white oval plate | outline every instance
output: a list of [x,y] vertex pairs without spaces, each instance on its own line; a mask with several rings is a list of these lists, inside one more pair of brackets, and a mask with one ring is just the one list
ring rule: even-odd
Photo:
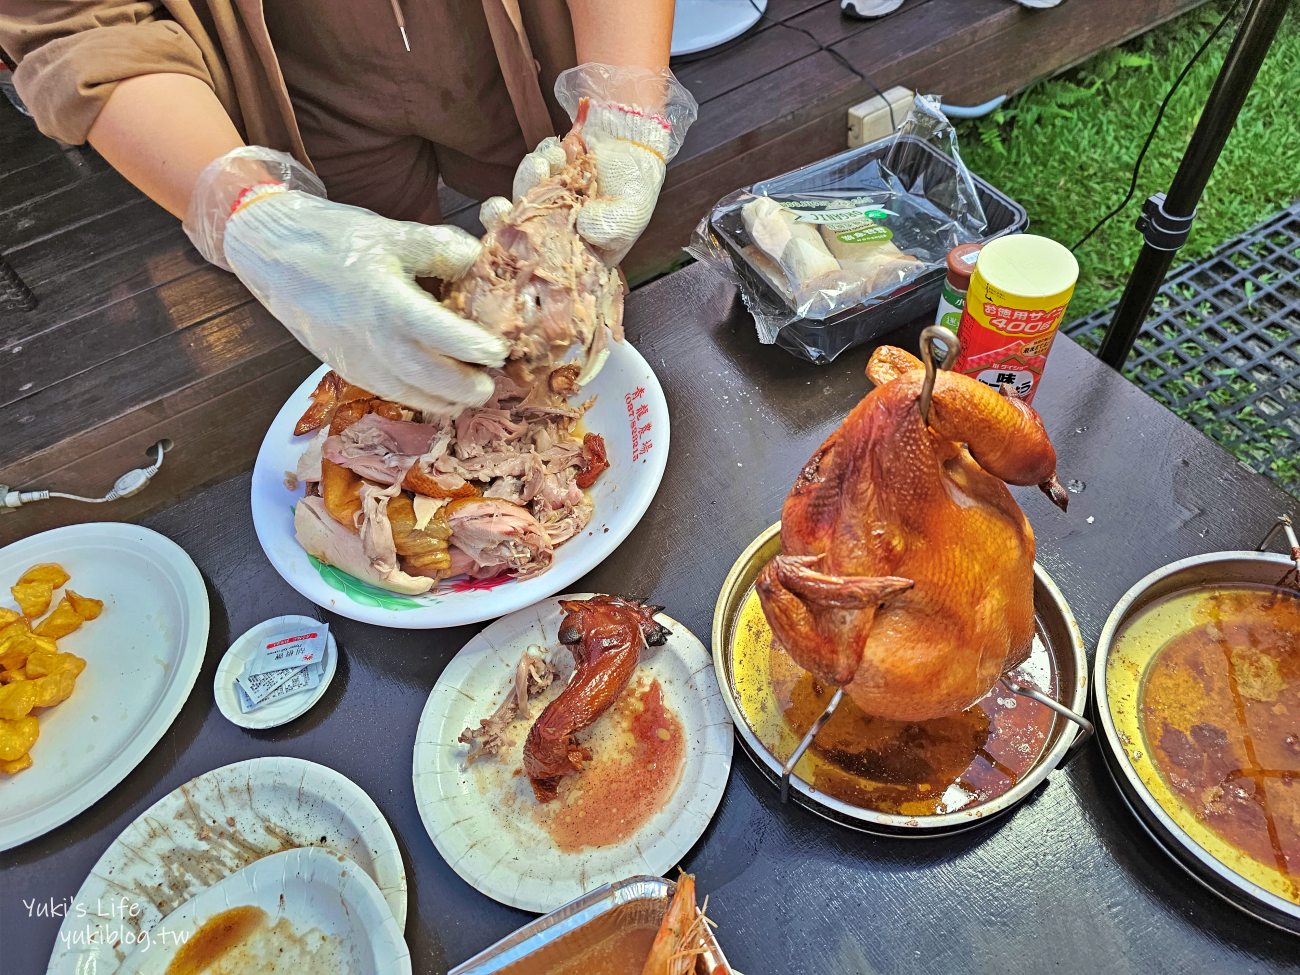
[[[319,849],[293,849],[266,857],[212,885],[159,922],[129,956],[117,975],[163,975],[179,951],[185,938],[198,931],[207,920],[232,907],[255,906],[266,912],[269,925],[283,917],[291,923],[294,935],[314,945],[329,941],[343,963],[327,970],[358,975],[409,975],[411,968],[409,951],[382,895],[371,879],[353,861]],[[234,967],[226,970],[247,972],[302,971],[301,967],[280,952],[293,950],[292,943],[282,943],[252,958],[245,952]]]
[[[664,646],[650,649],[638,666],[638,672],[659,679],[666,704],[675,711],[683,726],[686,750],[681,778],[674,794],[635,834],[619,844],[572,853],[563,852],[531,817],[508,812],[475,782],[480,773],[462,766],[467,747],[456,741],[464,728],[475,725],[496,707],[523,650],[533,644],[554,649],[561,614],[557,599],[585,599],[590,594],[561,596],[498,620],[477,635],[448,663],[426,703],[416,735],[413,774],[415,798],[423,823],[442,857],[462,878],[488,896],[505,904],[538,913],[547,913],[602,884],[638,874],[662,875],[680,861],[704,832],[720,802],[730,769],[733,744],[732,724],[716,682],[710,654],[686,627],[663,614],[658,617],[672,632]],[[534,802],[525,778],[516,776],[522,802]],[[503,759],[488,757],[476,764],[502,763]],[[531,717],[541,712],[535,700]]]
[[58,561],[71,575],[69,585],[79,593],[105,601],[102,614],[58,642],[60,647],[87,660],[71,699],[39,714],[40,737],[31,750],[34,766],[13,776],[0,776],[0,851],[25,843],[68,821],[106,794],[140,763],[171,725],[191,692],[203,662],[209,627],[208,596],[200,573],[188,555],[170,539],[141,526],[113,523],[91,523],[58,528],[23,539],[0,550],[0,595],[8,606],[8,589],[31,564]]
[[292,509],[304,491],[286,487],[286,472],[293,472],[310,436],[294,437],[292,428],[310,403],[310,395],[328,368],[323,365],[295,391],[273,421],[259,451],[252,478],[252,514],[259,541],[276,571],[298,592],[320,606],[355,620],[394,628],[425,629],[463,625],[498,617],[557,593],[602,562],[628,536],[647,510],[663,477],[669,448],[669,415],[663,391],[649,363],[628,342],[614,343],[603,370],[583,391],[597,400],[584,419],[585,429],[604,436],[610,466],[588,491],[596,507],[591,523],[580,534],[557,548],[552,567],[527,581],[446,579],[435,592],[413,597],[384,591],[310,559],[295,539]]
[[162,798],[133,821],[102,855],[71,902],[56,941],[46,975],[110,975],[130,951],[129,941],[152,929],[164,917],[213,884],[271,854],[298,847],[316,847],[354,862],[377,883],[400,930],[404,929],[407,910],[407,884],[401,855],[391,828],[370,797],[350,779],[325,766],[291,757],[263,757],[228,765],[200,775]]

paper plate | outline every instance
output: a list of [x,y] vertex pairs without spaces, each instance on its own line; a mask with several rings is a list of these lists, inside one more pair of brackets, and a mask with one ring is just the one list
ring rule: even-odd
[[[287,922],[291,929],[278,936],[266,937],[256,951],[239,946],[215,957],[225,959],[231,970],[254,972],[346,972],[350,975],[410,975],[410,953],[380,892],[371,879],[351,860],[319,849],[293,849],[267,857],[209,887],[158,923],[130,954],[117,975],[165,975],[171,963],[207,922],[229,910],[250,907],[264,912],[266,926]],[[322,960],[322,952],[329,952],[329,962]]]
[[299,847],[311,847],[353,861],[377,884],[399,929],[404,928],[407,910],[406,879],[401,855],[391,828],[370,797],[352,781],[330,768],[297,758],[267,757],[231,764],[196,777],[158,801],[130,824],[102,855],[75,896],[61,926],[48,969],[48,975],[106,975],[115,971],[136,941],[169,914],[207,888],[266,856]]
[[[502,759],[484,759],[467,769],[462,766],[466,747],[456,742],[460,732],[494,710],[523,650],[533,644],[554,648],[562,612],[554,599],[500,619],[472,639],[447,665],[427,701],[416,736],[413,777],[416,802],[425,827],[442,857],[463,879],[496,901],[538,913],[549,912],[597,886],[635,874],[662,875],[676,865],[702,835],[718,806],[729,774],[733,744],[731,721],[718,689],[708,651],[683,625],[662,614],[658,617],[672,632],[666,644],[645,653],[637,672],[659,679],[666,703],[676,712],[685,732],[685,757],[681,777],[671,798],[637,832],[619,844],[565,853],[530,816],[504,809],[496,792],[480,785],[491,764],[525,793],[519,807],[535,802],[522,775],[511,777]],[[540,713],[539,703],[555,695],[551,692],[533,702],[533,717]],[[592,594],[571,594],[558,599],[583,599]]]
[[0,593],[10,606],[7,590],[27,568],[36,563],[59,562],[71,575],[69,585],[81,594],[105,601],[102,614],[59,642],[59,647],[88,661],[70,700],[38,714],[41,735],[31,750],[33,767],[11,776],[0,775],[0,850],[12,848],[63,824],[106,794],[140,763],[171,725],[192,689],[204,659],[209,626],[208,597],[203,581],[191,558],[170,539],[143,527],[112,522],[66,526],[26,538],[0,550]]
[[675,57],[703,52],[739,37],[757,23],[767,7],[767,0],[676,0],[670,56]]
[[381,590],[309,557],[297,542],[293,527],[293,507],[304,491],[286,487],[286,472],[293,471],[309,437],[293,437],[293,427],[310,402],[310,395],[328,368],[322,366],[295,391],[272,423],[260,449],[252,477],[251,509],[258,539],[272,565],[293,588],[318,605],[352,619],[395,628],[427,629],[469,624],[504,615],[559,592],[603,561],[629,535],[646,511],[662,479],[669,449],[669,420],[666,399],[652,368],[628,342],[614,343],[602,372],[583,390],[597,400],[584,419],[584,428],[604,436],[610,466],[588,491],[596,507],[591,523],[577,536],[556,549],[552,567],[528,581],[447,579],[435,592],[413,597]]

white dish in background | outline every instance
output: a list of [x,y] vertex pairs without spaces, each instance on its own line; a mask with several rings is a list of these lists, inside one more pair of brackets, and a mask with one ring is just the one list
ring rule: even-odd
[[663,478],[669,447],[669,414],[663,391],[651,367],[627,341],[612,344],[609,358],[599,375],[582,392],[597,399],[583,419],[584,430],[604,436],[610,466],[588,491],[595,505],[592,521],[582,532],[556,549],[553,564],[546,572],[524,581],[447,579],[431,593],[415,596],[386,592],[311,559],[295,539],[292,510],[304,490],[286,487],[286,472],[293,471],[311,436],[295,437],[292,431],[327,367],[320,367],[293,393],[273,421],[260,448],[252,476],[251,507],[258,539],[275,570],[298,592],[316,604],[351,619],[394,628],[431,629],[480,622],[517,610],[559,592],[602,562],[628,536],[647,510]]
[[318,847],[334,857],[345,857],[356,863],[378,886],[399,929],[404,929],[407,910],[407,888],[403,862],[393,832],[372,799],[355,783],[328,767],[296,758],[267,756],[221,767],[192,779],[145,810],[111,844],[90,871],[61,926],[46,975],[106,975],[115,971],[132,946],[112,947],[151,930],[162,919],[215,882],[271,854],[299,846]]
[[319,701],[326,691],[336,672],[338,653],[336,640],[332,632],[328,633],[320,682],[316,688],[289,695],[246,713],[241,712],[235,687],[235,680],[260,647],[265,634],[292,632],[294,627],[319,627],[324,625],[311,617],[291,615],[272,618],[256,625],[237,638],[223,657],[214,678],[214,697],[220,712],[235,725],[255,730],[277,727],[295,719],[305,713]]
[[[233,908],[252,907],[264,911],[268,927],[282,920],[292,926],[285,938],[263,938],[257,950],[238,946],[216,957],[225,962],[222,972],[261,975],[270,972],[346,972],[350,975],[410,975],[410,953],[380,892],[371,879],[351,860],[317,849],[291,849],[262,859],[205,889],[154,926],[147,939],[130,953],[117,975],[163,975],[182,948],[185,941],[211,919]],[[328,950],[340,964],[323,964],[317,955],[311,968],[305,965],[308,951]]]
[[[560,618],[559,599],[586,599],[592,594],[570,594],[546,601],[494,622],[472,638],[446,666],[426,703],[417,732],[413,764],[414,797],[423,822],[441,856],[463,879],[494,900],[537,913],[549,912],[597,886],[636,874],[662,875],[676,865],[702,835],[719,805],[730,769],[733,744],[732,724],[715,679],[710,654],[687,628],[662,613],[657,617],[672,631],[666,643],[643,654],[637,673],[659,679],[666,704],[678,715],[686,739],[682,774],[671,798],[635,834],[615,845],[564,853],[532,818],[508,812],[492,791],[484,792],[478,780],[489,763],[501,764],[502,758],[484,758],[468,769],[462,766],[467,747],[456,742],[462,730],[490,714],[499,702],[523,650],[534,643],[554,652]],[[540,713],[536,698],[525,727]],[[556,660],[569,658],[566,649]]]
[[[70,573],[69,586],[82,595],[104,600],[102,615],[57,642],[60,648],[87,660],[71,699],[39,713],[40,737],[31,750],[33,767],[11,776],[0,776],[0,850],[9,849],[39,836],[68,821],[105,795],[142,761],[175,720],[192,689],[205,655],[209,624],[208,594],[196,565],[173,541],[144,527],[117,523],[93,523],[69,526],[37,534],[0,549],[0,594],[8,598],[8,589],[33,563],[58,562]],[[57,590],[51,609],[62,596]]]
[[767,0],[676,0],[670,55],[674,57],[699,53],[721,45],[741,36],[758,22],[767,7]]

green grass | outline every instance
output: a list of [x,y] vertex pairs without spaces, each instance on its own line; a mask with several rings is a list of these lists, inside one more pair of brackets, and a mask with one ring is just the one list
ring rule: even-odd
[[[962,124],[959,130],[963,156],[971,169],[1027,207],[1032,230],[1072,246],[1127,190],[1134,162],[1162,99],[1192,54],[1229,7],[1227,0],[1217,0],[1060,76],[1036,84],[984,119]],[[1265,62],[1203,196],[1191,237],[1176,259],[1178,264],[1202,259],[1300,197],[1300,56],[1300,9],[1293,7]],[[1077,252],[1081,275],[1068,317],[1076,320],[1118,299],[1142,243],[1133,225],[1148,194],[1168,189],[1232,38],[1234,25],[1225,30],[1197,64],[1174,97],[1145,160],[1133,200]],[[1274,419],[1260,416],[1245,401],[1255,386],[1244,376],[1189,374],[1174,380],[1160,367],[1147,362],[1144,376],[1131,364],[1126,375],[1253,469],[1266,473],[1287,490],[1300,496],[1300,465],[1292,437]],[[1182,316],[1189,335],[1212,310],[1207,303]],[[1246,317],[1253,318],[1252,283],[1243,287]],[[1095,346],[1098,334],[1076,336]],[[1156,303],[1169,308],[1168,291]]]
[[[1229,5],[1215,0],[1174,21],[1095,58],[1061,76],[1038,83],[984,119],[964,124],[959,131],[964,158],[971,169],[1027,207],[1034,231],[1071,245],[1124,196],[1134,161],[1160,103],[1178,73]],[[1204,258],[1225,241],[1300,197],[1300,43],[1300,11],[1293,7],[1262,69],[1204,195],[1190,240],[1179,255],[1179,262]],[[1167,189],[1192,133],[1233,33],[1230,25],[1203,56],[1172,101],[1146,160],[1133,201],[1079,250],[1080,281],[1070,308],[1070,318],[1080,317],[1118,298],[1142,243],[1133,225],[1148,194]]]

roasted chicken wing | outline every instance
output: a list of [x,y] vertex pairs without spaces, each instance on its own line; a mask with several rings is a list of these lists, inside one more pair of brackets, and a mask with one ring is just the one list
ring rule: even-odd
[[866,372],[875,386],[805,465],[785,503],[782,518],[782,552],[762,571],[756,588],[774,633],[795,660],[820,680],[844,687],[864,713],[899,720],[923,720],[954,713],[974,704],[1005,672],[1026,660],[1034,633],[1034,534],[1005,484],[1039,484],[1063,510],[1067,497],[1055,477],[1056,455],[1036,413],[1027,405],[960,374],[941,370],[936,379],[927,426],[918,405],[925,371],[919,361],[899,348],[883,347],[872,356]]

